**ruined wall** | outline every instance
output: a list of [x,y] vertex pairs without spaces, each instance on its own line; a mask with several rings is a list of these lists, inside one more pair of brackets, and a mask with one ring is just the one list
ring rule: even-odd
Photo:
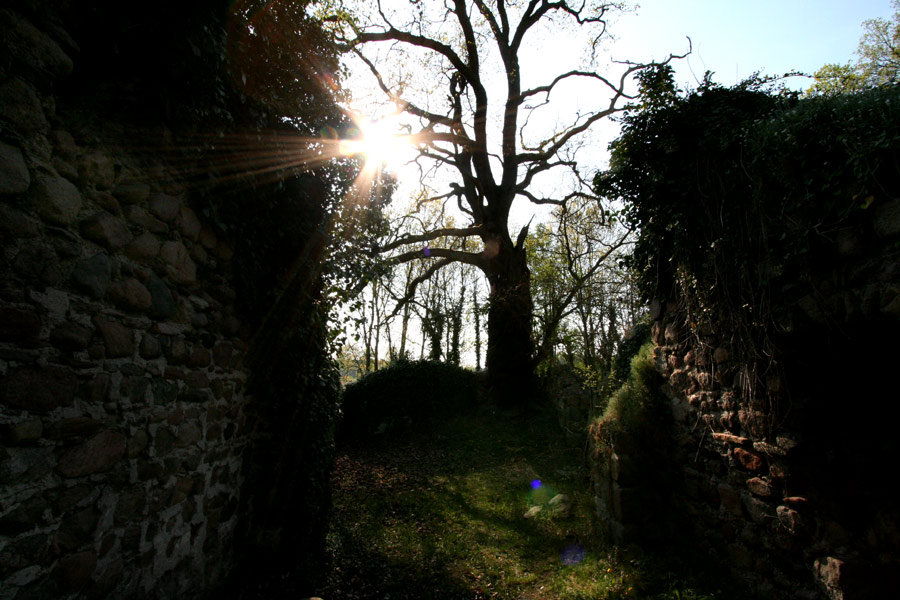
[[656,366],[665,379],[661,389],[671,410],[673,445],[666,450],[671,463],[647,463],[627,432],[604,446],[593,443],[593,473],[599,513],[613,539],[632,540],[651,529],[665,529],[668,516],[644,509],[648,497],[660,492],[646,474],[652,468],[674,469],[676,475],[670,509],[689,527],[683,534],[697,541],[757,598],[887,598],[897,589],[900,560],[900,512],[890,490],[893,466],[900,455],[894,430],[900,413],[888,380],[896,365],[896,352],[891,349],[900,330],[900,273],[896,251],[900,235],[900,199],[878,203],[817,250],[819,268],[781,290],[781,328],[769,346],[777,350],[770,360],[747,360],[747,349],[737,345],[734,333],[696,326],[677,297],[651,305]]
[[60,86],[78,74],[79,43],[57,20],[45,19],[26,2],[21,10],[0,10],[0,280],[0,598],[101,597],[192,597],[218,584],[231,566],[246,433],[243,355],[248,334],[235,314],[230,249],[191,208],[190,196],[166,166],[133,151],[137,143],[101,109],[72,105]]

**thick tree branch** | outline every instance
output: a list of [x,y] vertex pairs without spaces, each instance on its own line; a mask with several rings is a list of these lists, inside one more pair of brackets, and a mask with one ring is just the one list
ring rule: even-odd
[[422,234],[412,235],[405,235],[391,242],[380,247],[378,252],[386,252],[397,248],[401,246],[429,241],[443,237],[467,237],[479,235],[484,231],[481,227],[470,227],[466,228],[443,228],[430,231]]

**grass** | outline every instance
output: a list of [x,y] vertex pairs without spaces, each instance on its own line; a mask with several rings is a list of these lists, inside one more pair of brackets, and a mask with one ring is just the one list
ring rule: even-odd
[[[692,574],[648,555],[620,550],[604,542],[597,533],[593,499],[583,463],[583,447],[565,441],[550,410],[519,417],[483,407],[443,420],[436,428],[340,451],[333,476],[334,508],[327,547],[331,570],[319,595],[328,600],[480,599],[567,600],[646,598],[681,600],[726,597],[696,584]],[[559,492],[570,497],[571,515],[553,515],[546,503]],[[544,507],[532,518],[523,516],[533,506]]]

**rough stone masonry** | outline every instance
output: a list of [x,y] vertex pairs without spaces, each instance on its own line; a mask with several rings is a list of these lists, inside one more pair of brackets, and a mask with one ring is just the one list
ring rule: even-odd
[[77,75],[79,46],[62,25],[24,10],[35,3],[24,3],[22,11],[0,8],[0,412],[0,599],[100,597],[197,597],[220,582],[231,565],[246,433],[244,384],[247,374],[241,364],[248,334],[235,314],[229,248],[189,205],[185,191],[160,164],[132,157],[95,126],[105,117],[71,110],[57,93],[61,82]]

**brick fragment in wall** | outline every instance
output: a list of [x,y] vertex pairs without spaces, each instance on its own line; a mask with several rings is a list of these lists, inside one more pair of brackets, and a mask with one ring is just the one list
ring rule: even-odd
[[761,457],[754,452],[746,450],[742,448],[734,448],[733,454],[739,465],[746,470],[753,472],[761,471],[765,465],[765,463]]

